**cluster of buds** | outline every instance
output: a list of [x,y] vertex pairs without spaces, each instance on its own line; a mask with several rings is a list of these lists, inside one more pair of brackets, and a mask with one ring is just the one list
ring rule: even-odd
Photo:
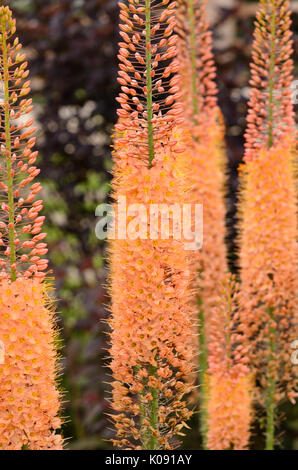
[[260,5],[256,18],[252,55],[250,84],[251,90],[247,120],[247,124],[245,148],[245,157],[247,161],[255,157],[260,149],[265,146],[269,147],[281,141],[293,133],[294,121],[294,113],[292,99],[292,91],[291,87],[292,81],[293,60],[290,56],[293,52],[293,45],[291,29],[290,5],[288,0],[261,0]]
[[118,111],[119,121],[115,128],[121,132],[125,130],[125,134],[122,138],[123,145],[132,141],[136,144],[128,150],[131,159],[143,157],[146,162],[149,154],[149,164],[152,166],[155,155],[163,145],[164,138],[168,136],[174,123],[183,122],[183,109],[180,102],[179,79],[178,75],[179,63],[177,59],[177,42],[178,38],[174,31],[176,24],[175,13],[176,3],[169,0],[141,0],[137,1],[128,0],[127,5],[120,2],[120,33],[122,40],[119,45],[119,74],[118,81],[121,86],[121,91],[117,99],[120,104]]
[[217,87],[215,82],[216,74],[216,70],[212,48],[212,35],[207,17],[206,6],[206,0],[179,0],[177,11],[177,26],[179,57],[179,73],[181,77],[181,90],[183,94],[184,110],[188,119],[188,123],[192,128],[192,133],[201,131],[200,137],[206,135],[206,130],[202,128],[206,123],[214,120],[217,106]]
[[44,240],[47,234],[42,232],[44,217],[40,213],[43,207],[43,201],[36,198],[42,188],[40,182],[33,182],[40,171],[35,165],[38,153],[34,149],[35,142],[32,112],[33,108],[32,99],[26,97],[30,91],[29,73],[25,56],[18,38],[14,38],[16,28],[14,20],[8,7],[1,8],[0,41],[1,60],[0,67],[1,99],[0,104],[0,238],[0,277],[15,280],[18,276],[31,277],[43,279],[49,262],[42,257],[47,253],[47,246]]

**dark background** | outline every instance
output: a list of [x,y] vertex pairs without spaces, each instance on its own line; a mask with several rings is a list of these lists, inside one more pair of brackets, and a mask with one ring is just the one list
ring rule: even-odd
[[[105,288],[106,269],[105,248],[94,236],[96,206],[106,200],[109,190],[111,162],[110,149],[110,137],[116,117],[117,31],[118,10],[116,0],[12,0],[1,3],[10,5],[17,20],[17,32],[27,52],[31,70],[32,90],[38,124],[38,146],[44,193],[51,266],[56,278],[57,292],[57,307],[62,340],[63,385],[65,392],[64,414],[68,417],[63,432],[71,449],[104,449],[110,446],[108,439],[113,434],[106,416],[110,406],[106,400],[109,380],[106,364],[106,351],[105,320],[108,314],[106,306],[109,301]],[[243,136],[248,94],[249,66],[254,16],[256,9],[256,2],[236,0],[208,0],[214,35],[215,56],[218,70],[219,101],[226,123],[226,138],[228,157],[227,214],[228,240],[231,268],[236,269],[235,230],[235,204],[237,188],[237,169],[243,153]],[[286,406],[287,419],[280,426],[280,441],[286,449],[298,449],[298,407]],[[191,431],[185,439],[184,448],[200,449],[200,439],[197,431],[198,425],[194,416]],[[294,1],[293,7],[296,59],[298,47],[298,2]],[[254,429],[254,448],[262,448],[263,444],[260,429]]]

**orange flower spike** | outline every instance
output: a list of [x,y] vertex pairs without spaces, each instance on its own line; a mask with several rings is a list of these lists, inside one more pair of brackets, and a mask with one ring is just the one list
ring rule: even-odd
[[[116,445],[120,447],[154,449],[158,448],[171,449],[171,437],[180,434],[185,421],[192,415],[182,397],[192,390],[194,345],[192,320],[194,313],[191,305],[192,291],[190,287],[191,275],[188,265],[188,256],[180,240],[161,240],[160,229],[157,240],[142,240],[138,238],[134,240],[115,240],[111,242],[111,280],[110,284],[112,301],[111,336],[111,367],[114,379],[113,388],[113,409],[119,413],[114,416],[117,432]],[[125,196],[127,205],[134,203],[143,203],[149,214],[149,201],[159,204],[164,203],[170,204],[176,201],[177,193],[184,194],[180,176],[175,174],[175,153],[172,155],[167,153],[163,162],[161,152],[155,156],[158,160],[152,169],[141,166],[124,170],[124,162],[115,165],[114,188],[114,197]],[[137,405],[134,397],[140,398]]]
[[[0,81],[2,90],[0,105],[1,114],[0,139],[0,277],[14,280],[19,276],[32,277],[43,279],[49,262],[42,257],[48,252],[45,242],[39,243],[47,235],[41,231],[44,219],[40,214],[43,207],[43,200],[36,200],[36,196],[42,189],[40,183],[33,183],[40,171],[35,165],[37,153],[34,149],[36,128],[32,127],[33,119],[30,115],[33,108],[31,98],[26,98],[30,90],[29,73],[21,45],[15,35],[15,22],[8,7],[0,7]],[[29,242],[27,236],[31,237]]]
[[291,88],[293,65],[290,55],[293,47],[290,29],[289,1],[276,0],[262,0],[257,17],[253,53],[251,90],[246,138],[245,164],[240,169],[241,184],[240,205],[240,261],[243,299],[242,312],[242,321],[250,347],[250,362],[257,379],[259,401],[266,409],[267,416],[266,429],[266,450],[274,449],[274,425],[277,405],[286,398],[295,401],[296,393],[297,375],[290,358],[292,341],[297,338],[297,241],[295,174],[295,135],[293,107],[291,100]]
[[19,278],[14,282],[7,280],[2,280],[0,288],[0,339],[4,349],[3,360],[0,365],[0,450],[19,450],[26,448],[33,450],[62,450],[62,437],[55,432],[61,427],[59,415],[60,397],[55,385],[56,375],[56,357],[54,351],[53,339],[55,335],[54,322],[54,314],[48,306],[44,286],[37,280]]
[[214,450],[247,450],[250,436],[251,404],[251,384],[248,376],[231,377],[229,373],[225,372],[219,377],[216,375],[210,375],[208,384],[210,396],[208,402],[208,425],[207,444],[209,449]]
[[38,154],[33,149],[35,142],[33,123],[30,113],[33,108],[31,99],[26,98],[30,90],[30,84],[25,56],[22,52],[22,47],[17,38],[13,38],[15,33],[15,22],[8,7],[0,7],[0,82],[1,86],[0,107],[0,253],[0,343],[4,353],[0,376],[0,448],[18,450],[23,448],[36,449],[62,449],[62,438],[55,433],[60,426],[60,420],[57,416],[59,409],[59,394],[55,385],[55,364],[56,354],[53,342],[54,328],[54,316],[49,307],[46,297],[46,284],[40,282],[44,279],[48,261],[42,257],[47,253],[46,234],[42,232],[42,225],[45,217],[40,215],[44,202],[36,197],[42,188],[39,182],[33,182],[40,170],[34,165]]
[[237,450],[242,450],[248,447],[250,432],[250,424],[252,412],[251,394],[252,382],[247,364],[249,360],[244,333],[239,326],[238,287],[232,275],[228,275],[222,285],[222,290],[216,309],[210,321],[210,336],[208,360],[209,364],[208,377],[208,422],[207,445],[210,450],[226,450],[230,448]]
[[[116,437],[113,441],[117,447],[143,449],[170,449],[173,445],[173,437],[181,435],[185,422],[192,414],[183,397],[192,390],[193,376],[193,308],[190,301],[192,294],[188,255],[181,240],[176,240],[171,236],[162,240],[159,226],[155,239],[150,238],[150,230],[147,219],[143,218],[142,223],[147,238],[143,239],[140,235],[122,240],[118,239],[110,242],[110,259],[111,263],[110,284],[112,302],[111,331],[111,368],[114,380],[112,392]],[[151,204],[169,204],[184,201],[186,191],[184,174],[178,169],[178,158],[181,148],[173,133],[174,127],[183,121],[180,100],[176,43],[177,37],[173,33],[175,25],[175,3],[144,0],[135,1],[129,0],[128,5],[120,4],[122,23],[120,27],[122,38],[119,55],[120,63],[119,81],[121,85],[119,116],[114,144],[114,169],[113,188],[115,202],[125,195],[127,208],[130,204],[142,203],[149,216]]]
[[[176,3],[165,0],[160,4],[159,0],[141,0],[137,2],[129,1],[127,5],[120,2],[120,33],[122,40],[119,44],[119,54],[120,68],[118,80],[121,86],[121,91],[117,100],[121,106],[118,110],[119,122],[116,126],[117,130],[121,132],[125,130],[126,134],[121,140],[121,144],[132,141],[139,144],[139,148],[133,145],[128,156],[132,158],[139,158],[141,154],[146,161],[149,153],[149,165],[153,164],[155,151],[161,144],[163,136],[167,136],[174,123],[182,122],[183,109],[179,101],[181,97],[178,82],[177,72],[180,67],[176,57],[177,51],[176,47],[177,37],[173,32],[176,24],[175,15]],[[162,126],[159,125],[162,114]]]
[[[178,42],[180,67],[181,85],[185,107],[185,111],[189,120],[198,131],[200,130],[196,127],[200,124],[204,125],[210,120],[216,119],[217,107],[217,87],[215,82],[216,74],[216,69],[212,49],[212,35],[207,17],[206,6],[206,0],[179,0],[177,14],[177,32],[179,36]],[[201,136],[206,135],[205,131]]]
[[265,145],[271,147],[293,133],[294,121],[294,112],[291,98],[292,92],[291,86],[292,80],[293,61],[291,57],[293,50],[292,34],[290,30],[291,22],[289,4],[289,0],[261,0],[259,9],[256,18],[252,56],[250,84],[252,88],[249,103],[249,107],[247,119],[248,124],[246,132],[245,157],[247,161],[255,156],[257,151]]
[[217,88],[215,82],[216,70],[212,50],[212,38],[206,12],[206,2],[202,0],[180,0],[178,4],[177,25],[179,55],[182,99],[187,120],[185,127],[191,130],[191,139],[187,143],[185,138],[186,132],[182,124],[180,132],[180,141],[185,140],[186,149],[181,158],[181,164],[188,176],[189,186],[193,190],[188,194],[192,202],[203,204],[203,247],[192,258],[193,262],[194,284],[198,291],[199,320],[200,362],[199,367],[201,428],[204,448],[206,445],[206,400],[204,386],[207,364],[207,345],[209,341],[209,324],[214,307],[217,301],[221,284],[227,270],[225,239],[224,168],[225,164],[224,139],[224,128],[217,103]]
[[187,127],[191,129],[191,139],[186,143],[187,149],[182,156],[189,181],[189,186],[192,190],[189,195],[193,202],[202,203],[204,212],[204,236],[203,247],[194,258],[194,272],[200,272],[200,278],[198,282],[201,300],[206,311],[206,321],[208,321],[208,311],[212,308],[217,297],[217,293],[227,269],[225,242],[225,212],[223,192],[224,182],[224,160],[223,137],[224,131],[216,99],[217,88],[214,80],[216,71],[212,51],[212,39],[206,15],[206,2],[201,0],[180,0],[178,9],[179,59],[181,63],[180,72],[184,108],[187,115]]
[[[270,389],[272,409],[287,397],[294,403],[297,376],[291,361],[291,344],[297,337],[297,259],[296,198],[293,165],[293,156],[290,145],[286,142],[274,145],[270,150],[259,150],[257,155],[243,166],[241,172],[242,185],[240,210],[241,217],[240,258],[243,304],[243,314],[242,321],[250,347],[250,363],[260,386],[258,399],[263,405],[268,404],[268,394]],[[273,391],[268,385],[274,383]]]

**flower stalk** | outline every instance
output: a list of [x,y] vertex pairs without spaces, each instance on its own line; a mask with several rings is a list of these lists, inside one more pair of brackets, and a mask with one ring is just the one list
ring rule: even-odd
[[[269,306],[268,311],[271,322],[269,329],[269,347],[270,351],[268,373],[268,380],[266,404],[266,410],[267,414],[266,419],[266,450],[274,450],[275,406],[275,375],[274,371],[275,349],[275,329],[272,325],[274,321],[274,309]],[[276,57],[275,59],[276,24],[275,11],[275,0],[272,0],[271,30],[270,47],[269,94],[268,125],[268,148],[270,149],[273,144],[273,130],[274,108],[274,86],[275,82],[274,78]]]
[[152,167],[152,162],[154,158],[154,147],[153,126],[152,121],[153,115],[153,111],[152,107],[153,103],[152,94],[152,79],[151,75],[152,71],[151,40],[151,0],[146,0],[146,81],[147,95],[147,109],[148,143],[149,163],[149,167]]
[[[184,248],[182,240],[175,240],[172,234],[166,240],[161,237],[160,220],[156,235],[152,239],[149,224],[143,220],[141,225],[148,235],[144,238],[137,232],[135,237],[130,237],[127,225],[127,238],[110,240],[110,288],[112,301],[110,322],[111,336],[112,403],[116,433],[113,444],[121,448],[146,449],[153,450],[173,448],[174,437],[180,436],[191,413],[184,398],[193,388],[193,308],[191,304],[191,275],[188,265],[188,255]],[[113,194],[115,205],[119,197],[125,197],[127,206],[141,203],[149,214],[151,204],[172,204],[177,202],[177,194],[183,199],[186,189],[184,176],[179,170],[177,164],[183,149],[175,136],[175,126],[183,121],[180,99],[175,28],[175,3],[165,0],[161,3],[155,0],[130,1],[126,4],[120,3],[120,22],[119,77],[121,91],[117,99],[119,105],[113,155],[114,161]],[[124,292],[125,296],[119,296],[119,292]]]
[[206,2],[202,0],[180,0],[178,5],[177,20],[177,32],[179,36],[179,49],[180,71],[184,110],[187,119],[184,134],[190,133],[191,137],[186,144],[187,150],[183,156],[188,180],[188,184],[191,189],[189,196],[192,202],[202,204],[204,213],[204,240],[202,249],[197,252],[193,258],[192,266],[194,281],[194,287],[197,292],[197,302],[199,329],[199,389],[200,427],[203,444],[203,448],[207,449],[207,417],[208,385],[206,380],[208,364],[209,325],[216,298],[227,267],[224,241],[225,225],[225,213],[223,192],[224,182],[224,173],[223,126],[220,120],[220,113],[217,105],[215,77],[216,73],[212,51],[212,38],[206,15]]
[[10,8],[1,6],[0,11],[0,79],[3,89],[3,100],[0,104],[1,123],[0,128],[0,246],[0,340],[5,351],[4,362],[0,367],[0,427],[0,450],[33,450],[62,449],[64,441],[58,432],[61,426],[60,411],[60,394],[57,388],[56,333],[53,304],[49,291],[49,286],[45,279],[48,261],[42,257],[48,252],[42,227],[45,217],[40,215],[43,205],[42,199],[36,200],[36,196],[42,189],[39,182],[33,182],[40,170],[34,164],[38,154],[33,149],[35,143],[33,118],[28,116],[33,111],[32,100],[26,98],[30,91],[29,71],[18,38],[14,38],[16,27]]
[[258,12],[254,36],[251,69],[251,94],[248,109],[244,164],[240,169],[241,190],[240,197],[241,232],[240,237],[240,258],[243,302],[242,309],[242,319],[250,347],[250,364],[259,385],[256,390],[259,403],[263,406],[266,414],[265,445],[267,450],[273,450],[275,443],[275,426],[279,403],[286,399],[295,400],[295,375],[288,352],[288,346],[296,335],[295,318],[295,300],[297,289],[295,270],[297,255],[297,239],[295,198],[295,135],[293,105],[291,98],[291,88],[293,64],[291,57],[293,46],[290,28],[291,24],[289,2],[284,0],[261,0]]
[[196,40],[195,31],[196,25],[195,18],[194,5],[193,0],[188,0],[187,5],[187,11],[189,19],[189,31],[190,39],[189,37],[190,45],[190,49],[191,65],[192,97],[193,111],[192,116],[195,127],[198,123],[197,120],[198,110],[199,112],[198,105],[198,101],[197,78],[197,59]]
[[5,127],[5,137],[6,159],[6,165],[8,193],[9,219],[9,234],[10,256],[10,261],[11,279],[13,282],[16,278],[16,252],[14,240],[14,206],[13,185],[13,181],[11,161],[11,148],[10,125],[10,116],[9,93],[9,87],[8,83],[9,77],[9,72],[7,60],[6,28],[5,17],[2,16],[1,22],[2,44],[2,49],[3,59],[2,63],[3,71],[4,103]]

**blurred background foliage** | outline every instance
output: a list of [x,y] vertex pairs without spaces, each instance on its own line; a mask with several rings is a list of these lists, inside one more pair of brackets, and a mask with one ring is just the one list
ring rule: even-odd
[[[105,320],[108,314],[108,295],[105,288],[107,268],[105,258],[105,246],[95,238],[95,207],[108,198],[111,166],[110,138],[116,118],[115,99],[118,89],[116,80],[117,68],[118,12],[116,0],[13,0],[1,2],[9,5],[17,18],[18,34],[26,50],[30,64],[33,96],[38,127],[38,145],[44,192],[50,258],[57,285],[57,306],[62,339],[63,386],[65,390],[65,414],[68,418],[64,426],[64,435],[68,439],[68,449],[109,449],[108,440],[112,433],[106,414],[110,411],[107,395],[109,376],[106,366],[107,344]],[[256,2],[236,0],[208,0],[214,35],[214,47],[218,73],[219,100],[227,128],[226,139],[229,159],[228,168],[227,225],[231,269],[237,270],[237,253],[235,245],[235,205],[237,189],[237,169],[243,153],[243,136],[248,95],[249,65],[254,15],[256,10]],[[289,418],[280,426],[280,439],[285,449],[298,449],[298,407],[286,406],[284,411]],[[195,417],[192,430],[185,439],[184,448],[197,449],[200,444]],[[293,28],[295,35],[296,60],[298,47],[298,1],[293,1]],[[255,428],[255,448],[262,448],[263,444],[259,428]]]

